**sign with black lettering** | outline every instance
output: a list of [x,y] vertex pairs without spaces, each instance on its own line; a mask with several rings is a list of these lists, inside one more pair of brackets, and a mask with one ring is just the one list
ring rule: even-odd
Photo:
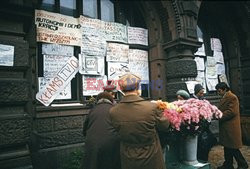
[[52,101],[60,94],[75,76],[75,75],[78,71],[79,70],[78,59],[73,56],[72,56],[62,68],[56,73],[54,77],[52,77],[50,81],[44,86],[42,90],[39,91],[36,95],[36,99],[46,106],[49,106]]
[[49,12],[42,10],[35,10],[35,22],[37,30],[37,41],[43,42],[60,44],[76,46],[81,46],[82,42],[82,39],[81,26],[79,18],[73,18],[73,17],[55,13]]

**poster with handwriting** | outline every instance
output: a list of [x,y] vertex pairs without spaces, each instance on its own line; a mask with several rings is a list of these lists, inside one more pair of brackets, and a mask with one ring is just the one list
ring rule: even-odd
[[43,55],[43,61],[44,77],[49,78],[53,77],[58,70],[60,70],[66,63],[71,56],[67,56],[51,55]]
[[136,44],[143,45],[147,46],[148,44],[148,30],[143,28],[133,27],[128,26],[128,43],[131,44]]
[[74,48],[75,47],[71,46],[56,44],[51,44],[43,43],[42,46],[42,54],[47,55],[53,55],[66,56],[64,55],[69,56],[74,56]]
[[104,27],[105,37],[106,41],[110,41],[117,42],[127,43],[128,41],[127,31],[127,27],[124,25],[119,23],[111,22],[104,22]]
[[36,99],[42,103],[43,105],[48,106],[52,103],[55,98],[60,94],[71,81],[79,70],[79,65],[78,60],[76,57],[72,56],[67,61],[61,68],[61,69],[56,72],[53,77],[51,77],[49,81],[44,84],[44,86],[36,95]]
[[102,76],[94,76],[88,75],[84,75],[82,76],[83,90],[83,96],[90,96],[97,95],[101,92],[103,92],[103,88],[106,83],[107,83],[107,77],[106,75]]
[[35,21],[37,33],[37,41],[40,42],[52,43],[68,45],[77,46],[81,46],[82,42],[82,37],[81,26],[79,18],[75,18],[73,17],[60,14],[46,11],[42,10],[35,10]]
[[142,81],[146,82],[144,83],[149,83],[149,76],[148,59],[148,52],[143,50],[135,49],[130,49],[129,52],[129,69],[132,73],[136,74],[141,77]]
[[106,40],[104,37],[104,21],[103,21],[96,19],[89,18],[82,16],[80,16],[80,18],[82,29],[82,40],[81,53],[87,55],[104,57],[106,53],[106,47],[107,45]]
[[108,43],[107,48],[107,50],[106,61],[119,62],[128,62],[129,45],[122,44],[116,43]]
[[[54,99],[57,100],[71,99],[71,83],[70,83],[66,86],[65,86],[64,90],[59,93],[59,95]],[[50,78],[38,77],[38,81],[39,85],[38,84],[39,88],[39,91],[43,90],[44,86],[51,80]]]
[[131,71],[129,69],[129,64],[127,63],[112,62],[108,62],[108,80],[118,80],[120,76]]

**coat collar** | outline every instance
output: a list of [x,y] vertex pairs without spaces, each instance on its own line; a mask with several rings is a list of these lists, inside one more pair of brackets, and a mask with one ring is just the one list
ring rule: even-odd
[[121,99],[120,103],[127,103],[132,102],[143,101],[144,99],[136,95],[127,95],[129,96],[125,96]]
[[231,95],[231,91],[227,91],[222,97],[220,105],[223,105],[227,99],[229,95],[230,96]]
[[104,103],[112,104],[112,102],[110,100],[102,98],[103,99],[98,100],[97,104],[101,104]]

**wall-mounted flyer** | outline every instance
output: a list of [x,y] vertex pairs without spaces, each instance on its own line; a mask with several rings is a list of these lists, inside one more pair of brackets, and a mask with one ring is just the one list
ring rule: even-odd
[[129,68],[130,72],[134,73],[141,77],[141,79],[145,85],[146,82],[148,85],[149,81],[149,76],[148,59],[148,52],[143,50],[135,49],[130,49],[129,52]]
[[90,56],[88,56],[84,54],[79,54],[79,71],[81,74],[88,75],[104,75],[104,67],[105,69],[104,61],[104,57]]
[[121,76],[126,73],[130,72],[129,68],[129,64],[127,63],[112,62],[108,62],[108,80],[118,80],[120,76]]
[[71,46],[56,44],[51,44],[43,43],[42,46],[42,54],[45,55],[49,55],[70,56],[74,56],[74,48],[75,47]]
[[128,58],[129,50],[129,45],[122,44],[116,43],[108,43],[107,48],[107,52],[106,61],[111,62],[109,61],[116,62],[126,62],[126,64],[129,60]]
[[82,42],[82,39],[81,26],[79,18],[75,18],[73,17],[60,14],[46,11],[42,10],[35,10],[35,21],[37,32],[37,41],[41,42],[52,43],[68,45],[77,46],[81,46]]
[[14,46],[8,45],[0,44],[0,66],[13,66],[14,64]]
[[147,46],[148,44],[148,30],[143,28],[133,27],[128,26],[127,28],[128,30],[128,43],[131,44],[136,44],[143,45]]
[[107,82],[107,77],[106,75],[102,76],[96,76],[84,75],[82,76],[83,90],[83,95],[86,96],[98,95],[101,92],[103,92],[103,88],[104,86]]

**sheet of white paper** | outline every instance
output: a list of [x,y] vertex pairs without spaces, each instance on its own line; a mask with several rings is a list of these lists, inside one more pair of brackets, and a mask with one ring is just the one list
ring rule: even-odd
[[217,63],[216,66],[217,73],[218,75],[223,74],[225,74],[225,65],[223,64]]
[[103,92],[103,88],[107,82],[107,78],[106,74],[105,76],[94,76],[88,75],[84,75],[82,76],[83,90],[83,96],[90,96],[97,95],[101,92]]
[[214,51],[218,51],[218,52],[222,51],[222,45],[220,39],[216,38],[211,38],[210,41],[211,45],[211,49]]
[[[70,83],[66,86],[65,86],[64,90],[59,93],[59,95],[54,99],[56,100],[71,99],[71,83]],[[38,81],[39,85],[38,84],[39,88],[39,92],[41,90],[43,90],[44,86],[52,79],[47,78],[49,79],[47,79],[43,77],[38,77]]]
[[224,59],[223,54],[222,52],[215,51],[214,50],[213,55],[217,63],[224,63]]
[[13,66],[14,64],[14,46],[8,45],[6,45],[0,44],[0,66]]
[[107,50],[106,61],[119,62],[126,62],[126,63],[128,62],[129,46],[129,45],[122,44],[116,43],[108,43],[107,46]]
[[218,83],[218,78],[206,78],[206,82],[208,90],[211,91],[216,91],[215,87]]
[[205,58],[199,57],[195,57],[196,64],[197,66],[197,70],[204,71],[205,70],[204,59]]
[[194,86],[199,83],[196,81],[187,81],[185,82],[187,86],[187,88],[190,94],[193,94],[194,92]]
[[53,55],[66,56],[64,55],[69,56],[73,56],[74,54],[74,48],[75,47],[71,46],[56,44],[51,44],[43,43],[42,46],[42,54],[45,55]]

